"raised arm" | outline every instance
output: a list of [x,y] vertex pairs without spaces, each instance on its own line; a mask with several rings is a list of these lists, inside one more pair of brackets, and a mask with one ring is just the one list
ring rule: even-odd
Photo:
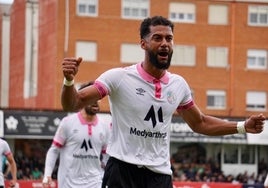
[[76,58],[64,58],[63,62],[62,63],[62,69],[64,77],[64,80],[62,88],[61,97],[61,103],[64,111],[76,111],[80,109],[89,104],[93,104],[93,103],[101,98],[101,97],[98,91],[94,86],[90,86],[81,90],[77,91],[75,87],[74,86],[74,79],[76,74],[77,74],[79,66],[82,61],[82,57]]
[[202,113],[196,105],[195,105],[189,109],[185,110],[184,110],[180,113],[182,117],[185,121],[191,128],[193,131],[201,134],[213,136],[226,135],[230,134],[243,133],[260,133],[263,131],[263,127],[265,118],[262,114],[257,115],[253,115],[251,116],[244,122],[227,121],[222,119],[206,115]]

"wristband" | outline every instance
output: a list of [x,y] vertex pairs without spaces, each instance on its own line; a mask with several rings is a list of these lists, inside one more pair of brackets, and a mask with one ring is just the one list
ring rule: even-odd
[[45,176],[43,179],[42,183],[47,184],[48,182],[48,178]]
[[74,85],[74,80],[69,81],[64,77],[63,85],[64,84],[66,86],[70,86]]
[[237,122],[237,132],[240,134],[245,134],[246,132],[245,125],[245,121],[241,121]]

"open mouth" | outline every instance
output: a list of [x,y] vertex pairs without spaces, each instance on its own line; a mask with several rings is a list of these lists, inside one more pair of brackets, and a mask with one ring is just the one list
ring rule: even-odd
[[168,52],[159,52],[158,55],[162,58],[168,58],[168,54],[169,56]]

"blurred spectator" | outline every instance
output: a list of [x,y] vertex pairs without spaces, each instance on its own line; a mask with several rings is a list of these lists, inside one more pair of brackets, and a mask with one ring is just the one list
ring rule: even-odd
[[32,172],[32,178],[36,180],[38,179],[42,179],[43,175],[43,173],[37,168],[39,167],[34,167],[34,170]]

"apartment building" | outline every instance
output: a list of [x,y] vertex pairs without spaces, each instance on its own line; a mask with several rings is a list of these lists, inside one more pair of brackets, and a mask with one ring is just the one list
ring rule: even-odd
[[[52,109],[61,109],[60,100],[60,92],[63,78],[61,70],[61,62],[63,58],[68,56],[75,57],[81,56],[85,59],[75,80],[77,84],[85,81],[95,79],[99,74],[108,69],[114,67],[126,66],[143,60],[143,52],[139,46],[139,24],[143,18],[154,15],[162,15],[169,18],[175,23],[174,40],[174,54],[170,70],[185,77],[191,87],[196,102],[205,113],[220,116],[234,116],[245,117],[256,112],[261,112],[267,115],[267,96],[268,88],[264,81],[268,79],[267,57],[268,41],[268,1],[216,0],[180,0],[173,1],[141,0],[137,1],[123,0],[106,1],[102,0],[60,0],[38,1],[14,0],[10,15],[10,77],[3,82],[9,86],[8,107],[13,108]],[[102,104],[103,111],[109,111],[109,106],[106,99]]]
[[[182,75],[190,85],[195,101],[204,113],[227,118],[245,118],[252,114],[262,113],[268,117],[268,60],[268,0],[117,0],[109,1],[103,0],[14,0],[10,12],[10,30],[2,30],[1,87],[0,108],[46,110],[61,110],[60,95],[63,79],[61,68],[61,62],[64,57],[83,57],[84,60],[75,79],[77,86],[86,81],[95,79],[104,71],[114,67],[121,67],[143,61],[144,53],[139,45],[139,26],[141,21],[148,16],[161,15],[172,20],[175,24],[174,37],[174,49],[172,62],[169,71]],[[253,154],[259,149],[254,145],[249,150],[247,145],[240,147],[240,155],[245,151],[252,159],[261,158],[267,155],[267,147],[261,147],[257,157]],[[109,112],[109,105],[106,97],[101,104],[102,112]],[[229,150],[225,148],[225,153],[238,148],[233,148]],[[211,154],[216,146],[210,146]],[[256,172],[256,160],[252,170]],[[3,41],[10,37],[9,44]],[[223,152],[222,148],[215,148],[219,151]],[[227,165],[226,169],[234,169]],[[240,144],[247,144],[243,140]],[[2,50],[8,48],[8,52]]]

